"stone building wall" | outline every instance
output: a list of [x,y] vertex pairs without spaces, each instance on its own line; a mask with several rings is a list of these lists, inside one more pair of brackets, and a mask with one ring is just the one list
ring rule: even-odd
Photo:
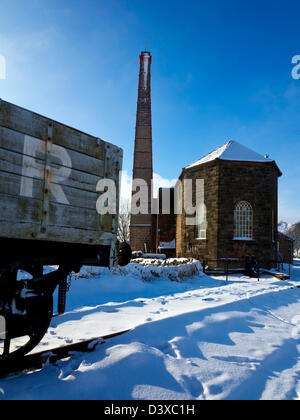
[[[219,164],[220,169],[219,176],[219,204],[218,239],[218,258],[243,258],[247,255],[254,256],[261,261],[267,262],[275,258],[277,235],[277,190],[278,176],[276,168],[272,164],[266,163],[244,162],[234,162],[222,160]],[[234,232],[234,209],[236,204],[241,201],[246,201],[252,206],[253,212],[253,241],[241,240],[233,240]]]
[[[239,258],[244,259],[246,255],[254,255],[260,260],[268,262],[276,257],[277,230],[277,194],[279,170],[274,163],[244,162],[239,162],[216,159],[197,167],[187,168],[183,171],[180,179],[204,179],[205,203],[207,211],[207,234],[205,240],[196,239],[195,227],[185,225],[186,214],[177,216],[177,247],[176,252],[178,257],[192,257],[202,260],[211,260],[210,265],[216,265],[211,261],[223,258]],[[250,203],[253,209],[253,241],[234,240],[234,207],[240,201],[246,201]],[[194,201],[196,185],[194,181]]]
[[186,226],[186,217],[189,217],[183,210],[183,214],[177,216],[177,247],[176,251],[177,257],[193,257],[201,260],[206,259],[216,260],[217,256],[218,234],[217,230],[218,226],[218,213],[219,209],[218,192],[219,187],[218,182],[219,167],[214,160],[197,168],[192,168],[185,171],[180,179],[182,182],[182,192],[184,195],[184,179],[193,179],[193,205],[196,205],[196,179],[205,179],[204,192],[204,199],[207,211],[207,219],[208,223],[206,239],[200,240],[196,238],[196,226]]
[[280,232],[278,232],[278,260],[283,262],[292,264],[293,262],[294,245],[294,241],[292,239],[285,235]]

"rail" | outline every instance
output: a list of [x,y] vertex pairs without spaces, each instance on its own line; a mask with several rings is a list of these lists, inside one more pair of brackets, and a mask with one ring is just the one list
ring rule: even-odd
[[32,370],[41,370],[48,363],[52,364],[59,360],[61,360],[72,356],[74,352],[85,353],[94,351],[98,345],[103,344],[109,339],[122,335],[130,331],[128,329],[104,336],[98,337],[56,348],[46,351],[30,354],[21,358],[16,358],[0,359],[0,378],[5,377],[11,374],[17,374],[21,372]]

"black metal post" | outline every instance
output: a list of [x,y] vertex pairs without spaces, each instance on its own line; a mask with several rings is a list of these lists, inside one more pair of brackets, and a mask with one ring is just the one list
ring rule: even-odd
[[204,259],[202,264],[203,272],[205,275],[206,271],[206,262]]

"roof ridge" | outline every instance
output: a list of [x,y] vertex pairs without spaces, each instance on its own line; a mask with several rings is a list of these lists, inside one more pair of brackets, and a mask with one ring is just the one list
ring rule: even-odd
[[225,151],[229,145],[229,142],[228,142],[226,143],[225,144],[214,149],[210,152],[206,154],[201,156],[198,160],[199,161],[207,157],[216,152],[220,149],[224,147],[226,144],[226,148]]
[[238,142],[234,140],[230,140],[214,150],[208,154],[199,159],[195,162],[187,166],[186,168],[191,168],[207,162],[212,161],[217,159],[226,160],[240,161],[259,162],[269,162],[274,161],[262,155]]
[[234,143],[238,143],[232,140],[230,140],[222,146],[219,147],[221,148],[225,146],[226,146],[223,151],[222,154],[228,149],[229,149],[229,147]]
[[224,148],[223,153],[229,147],[232,142],[233,141],[229,141],[216,148],[209,153],[201,156],[196,162],[192,164],[187,166],[187,168],[193,166],[198,162],[199,162],[204,159],[209,157],[211,155],[215,153],[219,150],[223,148]]

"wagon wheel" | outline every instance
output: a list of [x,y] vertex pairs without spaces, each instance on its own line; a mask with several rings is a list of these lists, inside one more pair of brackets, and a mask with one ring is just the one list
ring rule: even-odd
[[[21,311],[23,311],[25,315],[16,315],[12,309],[11,314],[7,314],[6,321],[6,331],[5,338],[2,345],[2,354],[0,353],[0,360],[9,360],[21,358],[35,348],[40,342],[48,330],[53,314],[53,300],[52,293],[42,292],[21,302]],[[13,300],[17,301],[18,299],[17,295],[13,296]],[[20,346],[20,340],[22,341]]]
[[43,298],[37,305],[37,307],[41,308],[40,304],[43,302],[43,311],[39,310],[37,311],[32,307],[36,305],[31,305],[31,315],[36,315],[36,322],[32,323],[30,329],[26,335],[17,338],[26,337],[27,339],[25,343],[22,343],[21,347],[17,348],[12,348],[12,343],[15,338],[11,336],[10,330],[9,323],[8,324],[6,338],[3,343],[3,352],[1,357],[0,355],[0,359],[13,359],[23,357],[37,346],[43,338],[47,331],[49,327],[52,318],[53,310],[53,298],[49,296],[47,299]]

